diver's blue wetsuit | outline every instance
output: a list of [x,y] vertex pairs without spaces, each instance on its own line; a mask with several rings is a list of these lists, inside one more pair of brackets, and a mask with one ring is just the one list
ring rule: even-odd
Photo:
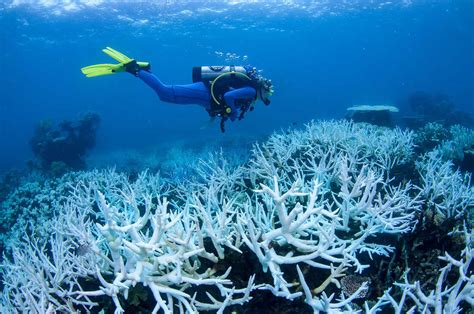
[[[144,81],[149,86],[155,90],[161,100],[167,102],[178,104],[197,104],[202,106],[206,109],[210,109],[212,100],[209,89],[203,82],[199,82],[185,85],[165,85],[153,74],[147,71],[141,70],[138,73],[138,77]],[[252,87],[244,87],[226,92],[224,96],[227,106],[231,108],[231,112],[229,116],[230,120],[235,121],[238,115],[236,104],[236,100],[253,100],[256,94],[256,90]]]

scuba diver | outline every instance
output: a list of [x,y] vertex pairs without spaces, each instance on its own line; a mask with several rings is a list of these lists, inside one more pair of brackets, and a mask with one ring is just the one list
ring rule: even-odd
[[212,122],[217,116],[221,118],[220,127],[222,132],[225,132],[224,123],[229,119],[233,121],[243,119],[247,111],[253,111],[255,102],[259,99],[266,105],[270,104],[269,98],[273,92],[271,80],[267,79],[260,75],[255,67],[247,66],[207,66],[193,67],[193,83],[185,85],[165,85],[155,75],[150,72],[150,62],[138,62],[111,48],[107,47],[103,52],[119,62],[118,64],[99,64],[85,67],[80,70],[88,77],[92,77],[113,74],[121,72],[128,72],[139,78],[154,90],[162,101],[178,104],[197,104],[203,106],[209,114]]

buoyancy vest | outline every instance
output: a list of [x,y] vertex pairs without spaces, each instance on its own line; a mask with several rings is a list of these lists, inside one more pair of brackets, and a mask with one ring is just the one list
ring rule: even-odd
[[[202,82],[209,88],[211,95],[211,105],[208,113],[212,116],[226,116],[228,112],[228,107],[225,103],[224,94],[232,89],[236,89],[248,86],[257,88],[255,80],[250,77],[249,76],[246,68],[242,66],[197,66],[193,68],[193,82]],[[256,100],[256,95],[252,102]],[[245,104],[248,106],[251,104]]]

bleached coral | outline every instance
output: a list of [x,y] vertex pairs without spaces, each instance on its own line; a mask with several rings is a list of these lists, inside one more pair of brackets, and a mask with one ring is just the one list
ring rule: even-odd
[[366,124],[358,124],[346,121],[322,121],[309,123],[304,130],[290,130],[283,134],[273,134],[265,144],[255,146],[251,164],[250,178],[254,182],[256,176],[271,180],[274,175],[278,176],[285,182],[291,182],[295,176],[316,175],[324,182],[330,182],[338,177],[338,173],[334,171],[335,161],[342,157],[347,158],[355,169],[365,165],[384,173],[388,180],[391,176],[391,171],[394,167],[406,164],[413,159],[414,133],[410,131],[404,131],[397,128],[393,130]]
[[466,128],[459,125],[455,125],[450,128],[451,139],[440,144],[436,149],[444,160],[462,161],[464,157],[464,150],[470,148],[474,146],[474,130]]
[[[175,299],[178,306],[193,312],[197,311],[196,306],[202,309],[212,309],[244,302],[253,286],[251,277],[247,287],[240,289],[225,287],[232,282],[225,279],[226,273],[216,276],[211,268],[198,273],[200,263],[196,255],[217,263],[218,257],[205,251],[203,235],[217,234],[216,248],[222,245],[232,246],[231,242],[222,241],[222,229],[210,230],[221,226],[213,223],[215,216],[226,220],[226,214],[209,213],[210,223],[201,225],[196,215],[191,213],[191,203],[180,210],[166,200],[167,186],[155,176],[143,174],[133,183],[129,183],[124,177],[116,176],[114,172],[96,172],[82,175],[82,180],[73,187],[69,201],[58,214],[59,219],[45,227],[55,231],[52,240],[41,246],[33,239],[15,247],[11,261],[6,259],[3,270],[4,281],[8,282],[4,295],[4,305],[23,311],[40,311],[49,308],[59,311],[75,311],[82,307],[90,307],[96,304],[89,299],[106,294],[114,300],[118,313],[123,311],[118,295],[122,295],[127,298],[129,289],[139,282],[150,288],[157,301],[155,312],[161,309],[168,313],[174,311],[171,299]],[[182,287],[195,285],[212,285],[219,290],[224,299],[207,304],[181,291]],[[95,278],[100,284],[95,291],[84,291],[78,282],[86,277]],[[36,282],[28,279],[33,273],[38,273]],[[109,202],[99,189],[106,189]],[[116,276],[111,283],[106,280],[112,274]],[[91,210],[96,202],[99,211]],[[42,276],[45,271],[49,276]],[[241,298],[234,297],[243,294]],[[34,288],[24,290],[30,286]]]
[[[412,313],[416,310],[425,313],[460,313],[465,306],[469,304],[471,308],[474,303],[474,274],[472,270],[472,264],[474,253],[472,246],[473,240],[473,231],[464,227],[463,235],[465,242],[465,247],[459,259],[454,258],[447,253],[439,258],[447,264],[439,270],[439,275],[437,279],[435,289],[428,291],[423,291],[422,284],[418,281],[411,283],[408,278],[409,270],[405,271],[402,283],[395,283],[395,288],[401,290],[401,296],[398,300],[392,296],[391,289],[385,292],[381,299],[388,301],[396,313],[403,313],[408,312]],[[448,281],[448,275],[451,275],[452,279]]]
[[[390,256],[395,248],[385,242],[383,236],[397,237],[412,232],[417,222],[417,215],[425,205],[434,206],[445,215],[460,216],[471,206],[473,191],[460,173],[459,179],[451,179],[458,175],[433,156],[418,164],[424,185],[419,189],[401,178],[393,185],[393,169],[413,162],[413,132],[386,129],[343,121],[309,123],[305,129],[272,135],[266,143],[254,145],[252,159],[240,166],[228,162],[222,153],[214,154],[195,164],[194,172],[199,178],[187,181],[169,182],[158,175],[142,172],[134,181],[114,171],[97,171],[76,173],[59,181],[57,191],[68,191],[53,203],[53,219],[45,220],[41,228],[49,236],[31,237],[22,242],[18,236],[12,242],[12,255],[4,260],[1,270],[5,284],[2,300],[2,312],[69,312],[97,310],[103,297],[112,299],[117,313],[123,313],[137,285],[142,286],[156,300],[151,311],[164,313],[211,311],[221,313],[227,308],[251,301],[254,294],[266,290],[290,300],[301,298],[316,312],[358,311],[353,301],[367,292],[369,282],[364,283],[348,295],[341,288],[341,279],[353,273],[363,274],[372,269],[374,258]],[[239,286],[233,279],[236,271],[227,265],[230,255],[249,260],[250,256],[258,261],[256,268],[247,270],[248,277],[239,279]],[[443,290],[446,295],[455,290],[462,291],[468,281],[467,258],[456,260],[446,255],[445,262],[464,271],[458,288]],[[414,295],[414,306],[421,310],[432,294],[424,294],[406,281],[401,287]],[[394,302],[389,291],[373,304],[365,304],[367,313],[374,313]],[[460,302],[472,303],[471,290],[465,290]],[[267,271],[269,280],[257,281],[255,275]],[[316,269],[319,275],[316,279],[308,275]],[[442,298],[444,307],[452,298]],[[397,300],[398,308],[404,308],[404,303]],[[451,213],[448,204],[457,204]],[[38,189],[40,195],[51,192]]]
[[59,216],[57,220],[50,220],[43,227],[57,231],[51,235],[47,241],[41,241],[40,237],[36,238],[34,233],[23,242],[17,241],[11,252],[11,258],[5,258],[2,267],[3,281],[5,285],[2,297],[3,313],[14,313],[18,311],[25,313],[52,313],[56,311],[65,312],[75,312],[78,306],[90,307],[96,304],[87,298],[81,300],[75,297],[74,291],[81,291],[79,279],[92,275],[96,259],[92,259],[88,256],[77,255],[77,244],[73,238],[62,232],[67,225],[78,223],[73,213],[69,214],[65,213]]
[[[188,312],[196,312],[197,308],[202,309],[213,309],[216,304],[195,303],[194,297],[182,291],[180,287],[204,285],[216,286],[226,298],[225,303],[229,305],[242,300],[232,300],[232,295],[239,293],[248,294],[254,285],[249,285],[247,289],[233,290],[225,287],[232,283],[225,278],[230,269],[224,275],[215,275],[211,268],[199,273],[200,263],[196,256],[216,262],[218,258],[213,254],[206,251],[197,229],[203,229],[209,234],[215,233],[206,229],[216,226],[208,224],[198,227],[198,223],[190,212],[189,206],[181,211],[168,209],[170,205],[166,199],[161,200],[155,207],[151,201],[151,196],[146,196],[144,200],[144,214],[140,213],[136,199],[130,198],[129,209],[124,208],[120,209],[109,205],[102,194],[98,191],[98,201],[106,223],[97,225],[103,239],[97,239],[96,242],[106,241],[106,250],[103,255],[112,257],[106,259],[109,264],[101,268],[97,267],[97,275],[102,285],[97,291],[87,291],[79,292],[79,296],[88,296],[107,295],[112,297],[117,308],[116,313],[124,312],[117,295],[122,294],[127,298],[129,289],[139,283],[150,288],[157,302],[152,313],[157,313],[160,309],[167,313],[172,313],[174,299],[180,309],[184,309]],[[110,272],[116,275],[112,282],[107,282],[101,274]]]
[[454,169],[454,164],[450,161],[444,161],[439,151],[435,150],[428,153],[416,164],[421,177],[421,196],[426,200],[425,204],[428,209],[434,209],[436,215],[440,215],[442,219],[447,218],[459,218],[467,215],[468,212],[474,208],[474,188],[471,184],[471,175]]
[[[343,276],[343,270],[352,267],[361,272],[368,267],[359,261],[359,255],[363,254],[387,256],[394,248],[368,240],[376,234],[409,232],[414,225],[414,214],[419,208],[418,202],[409,197],[410,186],[384,190],[381,178],[363,168],[358,177],[352,178],[348,177],[346,164],[342,162],[337,166],[343,169],[343,185],[334,191],[322,188],[317,178],[312,182],[295,181],[288,191],[281,191],[278,177],[274,177],[272,188],[261,183],[262,189],[256,191],[259,195],[245,203],[240,215],[238,227],[245,243],[256,255],[265,271],[270,270],[274,280],[273,286],[266,286],[274,293],[291,299],[300,295],[290,291],[291,286],[285,278],[281,269],[281,265],[298,265],[303,263],[321,270],[329,271],[327,280],[322,283],[316,291],[322,292],[330,282],[338,283],[336,277]],[[277,247],[290,248],[290,253],[278,253]],[[359,230],[351,232],[349,226],[359,225]],[[347,232],[347,238],[341,237],[341,232]]]

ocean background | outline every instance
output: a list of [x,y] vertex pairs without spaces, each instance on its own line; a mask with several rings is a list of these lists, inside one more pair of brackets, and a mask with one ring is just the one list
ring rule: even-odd
[[[41,119],[74,120],[81,114],[91,111],[100,113],[101,121],[96,148],[90,153],[92,157],[129,149],[143,151],[181,143],[196,146],[240,138],[252,139],[314,119],[342,118],[348,106],[363,104],[383,104],[399,106],[401,116],[409,114],[405,100],[415,91],[446,94],[460,110],[474,113],[474,1],[158,1],[152,2],[85,0],[56,1],[52,0],[26,1],[1,1],[0,8],[0,174],[14,167],[21,168],[33,157],[28,142]],[[170,84],[186,84],[191,82],[191,68],[196,65],[251,64],[263,70],[264,76],[271,78],[276,89],[268,108],[260,104],[241,122],[227,123],[227,133],[221,134],[217,123],[206,129],[200,129],[208,120],[207,113],[200,106],[181,106],[161,102],[155,93],[142,82],[128,74],[123,74],[87,79],[79,69],[91,64],[112,62],[110,58],[101,52],[107,45],[138,60],[151,62],[153,72],[164,82]]]

